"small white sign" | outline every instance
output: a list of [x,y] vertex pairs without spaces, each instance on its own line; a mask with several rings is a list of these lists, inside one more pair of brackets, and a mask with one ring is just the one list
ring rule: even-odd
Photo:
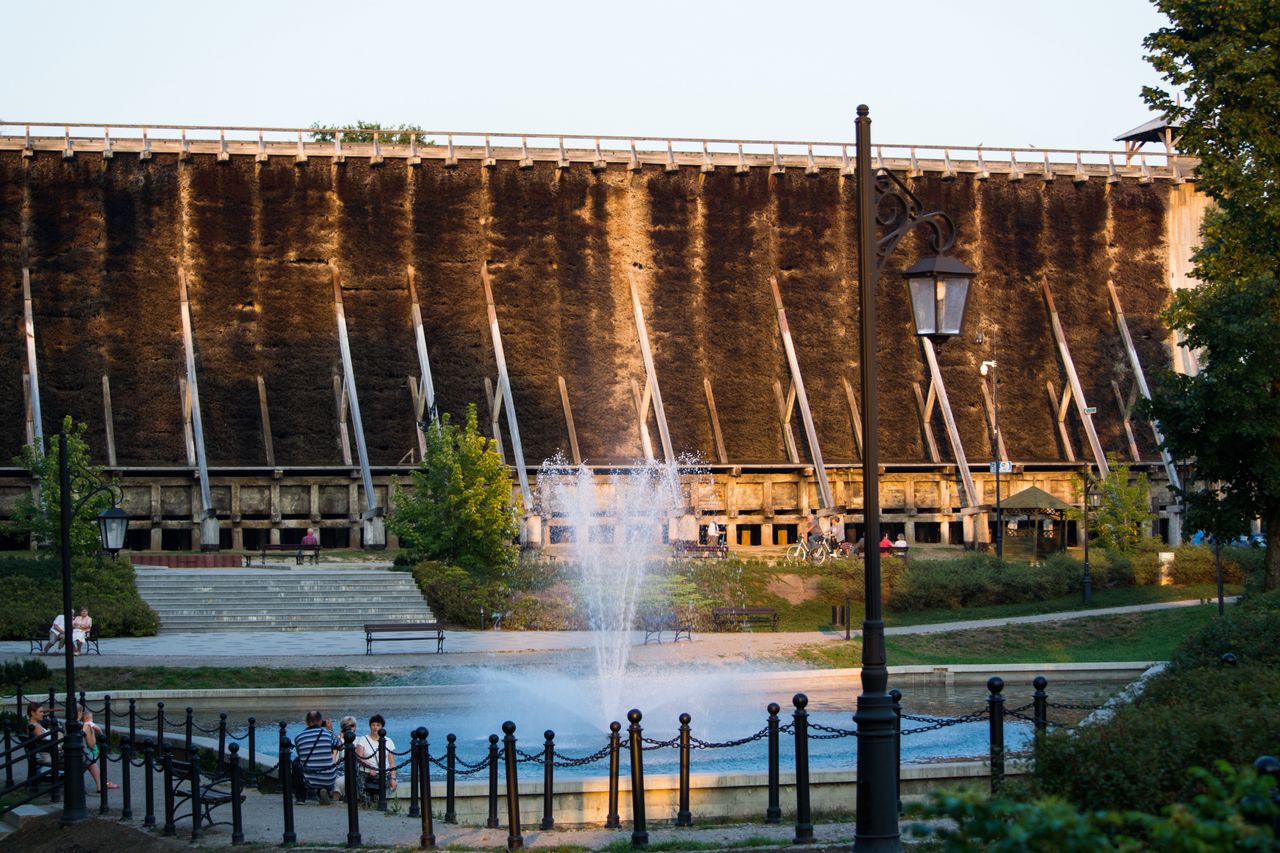
[[1089,415],[1093,415],[1097,413],[1097,408],[1093,406],[1084,408],[1085,414]]
[[1001,473],[1003,474],[1012,473],[1012,463],[1009,461],[993,461],[989,463],[989,469],[990,473]]

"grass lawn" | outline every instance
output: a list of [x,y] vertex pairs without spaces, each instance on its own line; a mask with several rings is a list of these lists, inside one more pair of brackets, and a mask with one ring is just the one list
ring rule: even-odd
[[[76,666],[76,685],[78,690],[87,691],[225,689],[290,688],[301,687],[353,687],[374,685],[382,679],[383,675],[344,668],[312,669],[281,669],[265,667],[203,667],[195,668]],[[61,669],[51,670],[50,682],[61,691],[64,677]],[[37,693],[47,685],[24,684],[24,692]]]
[[[1202,606],[1150,612],[917,635],[886,637],[887,657],[894,665],[1136,661],[1167,659],[1178,644],[1194,630],[1216,618],[1215,606]],[[795,650],[795,658],[822,667],[846,668],[859,666],[862,645],[856,639],[847,643],[808,646]]]

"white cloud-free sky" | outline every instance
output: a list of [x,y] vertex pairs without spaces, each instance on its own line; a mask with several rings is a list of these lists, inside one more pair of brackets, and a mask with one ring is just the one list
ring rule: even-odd
[[317,121],[411,123],[431,129],[839,140],[851,140],[855,106],[869,103],[879,143],[1116,148],[1111,138],[1149,118],[1139,88],[1159,80],[1143,59],[1142,38],[1166,22],[1147,0],[1021,0],[711,2],[550,0],[503,2],[205,0],[197,3],[112,3],[66,1],[5,4],[6,57],[0,120],[301,126]]

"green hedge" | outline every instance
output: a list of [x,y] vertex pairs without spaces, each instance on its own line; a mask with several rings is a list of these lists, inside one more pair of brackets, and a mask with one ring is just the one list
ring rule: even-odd
[[[1017,603],[1065,596],[1080,590],[1084,564],[1064,554],[1053,555],[1038,566],[999,561],[991,554],[969,554],[957,559],[943,560],[911,560],[905,571],[891,569],[885,572],[885,605],[895,613]],[[1091,554],[1091,568],[1096,586],[1103,587],[1133,585],[1133,572],[1127,560],[1102,552]],[[896,561],[884,561],[888,566]]]
[[[95,558],[76,558],[72,568],[73,608],[89,607],[98,637],[155,635],[159,626],[159,617],[138,595],[133,567],[127,559],[103,560],[100,567]],[[0,558],[0,639],[26,639],[62,611],[62,589],[60,564],[56,560],[27,558]]]
[[[1074,733],[1052,733],[1036,746],[1035,779],[1041,791],[1065,797],[1083,808],[1133,808],[1152,811],[1195,793],[1184,772],[1191,766],[1213,766],[1219,759],[1241,768],[1263,754],[1273,754],[1280,737],[1280,653],[1273,647],[1280,634],[1280,598],[1274,595],[1229,609],[1225,617],[1196,632],[1177,650],[1169,669],[1149,679],[1136,699],[1117,708],[1109,720],[1081,727]],[[1225,652],[1238,654],[1240,665],[1224,666],[1219,661]]]

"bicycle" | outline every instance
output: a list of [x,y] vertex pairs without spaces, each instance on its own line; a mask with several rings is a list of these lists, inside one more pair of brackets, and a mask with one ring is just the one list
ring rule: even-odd
[[822,565],[828,557],[835,556],[824,538],[812,547],[808,544],[807,537],[803,537],[787,550],[787,559],[793,562],[811,562],[816,565]]

